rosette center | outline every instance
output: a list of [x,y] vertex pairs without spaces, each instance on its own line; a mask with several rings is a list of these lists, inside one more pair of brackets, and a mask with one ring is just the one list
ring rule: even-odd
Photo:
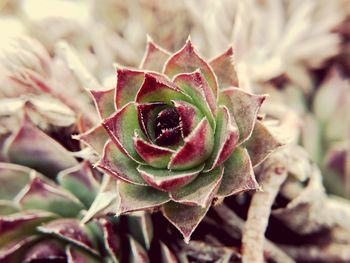
[[179,143],[181,137],[180,124],[180,118],[178,113],[176,109],[174,108],[169,108],[162,110],[157,116],[155,122],[155,135],[156,139],[155,141],[158,145],[165,146],[171,146],[176,144]]

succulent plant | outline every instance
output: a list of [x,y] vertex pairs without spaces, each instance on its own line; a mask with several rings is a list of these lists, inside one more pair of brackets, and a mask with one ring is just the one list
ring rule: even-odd
[[117,69],[117,88],[103,91],[91,91],[102,120],[100,125],[76,137],[95,149],[101,158],[95,165],[118,180],[117,193],[119,197],[118,215],[140,210],[156,210],[160,208],[163,214],[183,235],[187,242],[190,238],[191,234],[205,215],[213,201],[244,191],[259,189],[252,169],[263,161],[279,144],[261,121],[257,120],[258,110],[265,99],[265,95],[254,95],[235,87],[237,83],[234,68],[231,62],[232,48],[208,63],[197,53],[189,39],[181,50],[171,55],[150,40],[144,58],[139,69],[121,68]]

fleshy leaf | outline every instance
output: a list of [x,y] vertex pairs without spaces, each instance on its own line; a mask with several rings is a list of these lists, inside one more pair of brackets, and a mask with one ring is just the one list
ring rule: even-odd
[[199,123],[203,117],[202,113],[196,107],[191,104],[184,101],[173,101],[175,107],[179,115],[181,123],[181,128],[183,136],[184,137],[188,136]]
[[18,212],[20,210],[19,207],[17,207],[13,201],[4,200],[0,200],[0,216],[12,214]]
[[238,81],[235,68],[232,59],[233,61],[233,50],[231,46],[229,49],[222,54],[210,61],[210,63],[209,63],[212,67],[217,77],[218,81],[219,88],[222,89],[234,86],[237,87],[238,85]]
[[27,209],[35,209],[47,211],[60,215],[64,217],[74,217],[83,209],[83,205],[74,196],[69,193],[64,191],[56,186],[50,185],[37,177],[34,177],[29,184],[25,190],[22,194],[18,201],[22,208]]
[[50,137],[36,127],[25,117],[23,120],[19,129],[13,137],[5,150],[9,159],[13,162],[19,164],[30,167],[46,175],[54,177],[61,170],[77,165],[78,163],[72,155],[63,147]]
[[265,95],[256,95],[250,94],[244,91],[237,88],[228,88],[230,89],[221,90],[219,94],[219,105],[225,105],[228,109],[230,111],[232,120],[235,120],[239,129],[240,134],[239,139],[239,143],[246,141],[250,136],[253,130],[256,120],[258,111],[266,97]]
[[70,168],[60,172],[57,177],[58,182],[62,187],[70,192],[80,200],[84,204],[86,208],[89,208],[95,198],[97,193],[98,185],[93,175],[93,170],[92,172],[91,166],[89,162],[86,161],[79,164],[78,166]]
[[215,133],[214,142],[214,146],[212,154],[210,158],[207,162],[206,170],[209,171],[222,164],[232,153],[238,141],[239,135],[238,129],[236,124],[234,120],[232,120],[230,114],[226,106],[220,106],[217,114],[216,121]]
[[150,262],[146,252],[142,246],[134,239],[130,236],[129,237],[130,247],[129,262],[132,263],[148,263]]
[[80,250],[73,246],[67,246],[66,251],[67,259],[67,263],[96,263],[101,262],[101,259],[99,259],[84,251]]
[[274,137],[270,132],[261,122],[257,121],[251,136],[249,140],[244,143],[244,147],[247,148],[253,167],[257,166],[267,158],[269,154],[273,152],[277,148],[282,145]]
[[142,84],[144,80],[144,73],[141,71],[134,70],[128,69],[118,69],[117,72],[117,81],[115,101],[117,110],[118,109],[120,109],[130,102],[136,101],[135,100],[136,95]]
[[166,108],[167,104],[160,102],[156,102],[152,103],[138,104],[137,107],[139,125],[141,129],[145,135],[149,140],[154,140],[155,138],[155,133],[154,122],[159,112]]
[[27,237],[16,240],[0,248],[0,262],[7,263],[17,262],[21,262],[22,257],[23,259],[23,254],[28,247],[29,246],[37,240],[37,236],[32,235]]
[[142,69],[149,70],[157,72],[161,72],[165,63],[170,56],[170,53],[163,49],[157,45],[150,39],[148,39],[147,44],[146,51],[142,60],[140,67]]
[[164,67],[163,72],[171,78],[180,73],[187,73],[192,72],[198,69],[202,72],[209,85],[211,89],[215,95],[217,94],[218,86],[217,82],[216,77],[211,67],[205,60],[200,57],[194,48],[192,44],[191,40],[188,40],[183,48],[169,58]]
[[124,181],[136,184],[142,185],[146,185],[146,184],[139,174],[136,169],[138,164],[132,160],[125,154],[110,140],[105,146],[102,158],[97,165],[99,167],[109,174],[115,177]]
[[135,211],[150,209],[155,208],[162,205],[170,200],[170,198],[167,193],[157,190],[152,187],[146,186],[140,186],[122,182],[118,182],[118,191],[120,198],[120,202],[118,212],[118,214],[122,214]]
[[247,150],[238,146],[224,164],[224,172],[220,187],[216,195],[224,197],[232,195],[237,194],[241,192],[251,190],[255,190],[260,188],[256,180],[250,158]]
[[14,214],[0,217],[0,247],[2,247],[6,244],[8,244],[13,241],[30,235],[34,234],[36,226],[53,219],[54,215],[50,213],[46,212],[36,211],[28,211]]
[[149,143],[141,138],[136,134],[135,134],[133,138],[134,140],[134,145],[135,149],[140,156],[145,162],[153,167],[158,168],[166,168],[172,155],[175,151],[153,144]]
[[104,120],[102,124],[104,128],[105,128],[109,135],[112,140],[120,150],[126,153],[129,157],[135,161],[140,163],[144,163],[134,148],[133,139],[131,135],[134,134],[135,130],[140,130],[136,108],[134,103],[128,103],[122,108],[117,112],[109,118]]
[[116,229],[115,225],[111,222],[107,220],[103,219],[101,220],[103,231],[103,237],[104,241],[103,243],[110,256],[113,260],[113,262],[119,262],[118,258],[121,252],[120,243],[120,238],[116,231],[114,230]]
[[213,131],[209,124],[208,120],[205,118],[203,118],[196,128],[193,131],[190,135],[185,138],[185,142],[183,146],[181,146],[173,156],[169,162],[168,169],[181,170],[189,169],[199,165],[205,161],[210,155],[212,151],[214,146]]
[[210,89],[206,80],[199,71],[195,71],[195,72],[179,74],[174,79],[174,83],[180,87],[188,96],[192,98],[194,104],[208,119],[212,127],[214,127],[216,110],[216,97]]
[[184,186],[189,183],[196,178],[199,173],[203,170],[204,165],[191,169],[182,171],[178,171],[165,169],[156,169],[149,166],[142,166],[140,165],[137,169],[146,182],[150,185],[162,191],[168,192],[173,191],[179,188]]
[[30,176],[31,170],[26,167],[8,163],[0,163],[0,183],[1,187],[0,196],[0,200],[13,200],[17,195],[26,185],[30,180]]
[[74,136],[73,137],[73,138],[81,141],[93,149],[97,154],[101,155],[105,144],[109,138],[109,137],[105,129],[100,125],[97,126],[89,130],[84,133]]
[[136,96],[136,103],[162,102],[171,105],[171,100],[180,100],[191,101],[191,99],[180,89],[174,84],[168,80],[165,76],[153,73],[145,73],[145,79],[143,83]]
[[90,94],[91,93],[95,103],[96,107],[98,110],[100,118],[103,119],[108,117],[116,111],[115,106],[114,100],[115,96],[114,97],[115,90],[113,87],[112,89],[99,91],[101,90],[90,90]]
[[198,206],[192,206],[184,205],[179,203],[171,202],[167,202],[163,207],[163,214],[182,234],[186,243],[188,243],[193,232],[202,220],[208,211],[210,206],[205,208]]
[[57,219],[46,224],[42,225],[37,228],[39,232],[46,234],[54,235],[60,238],[88,251],[93,254],[97,255],[97,252],[94,247],[94,243],[90,236],[90,233],[80,224],[78,220],[72,219]]
[[202,173],[193,181],[189,184],[182,188],[176,191],[171,193],[172,199],[176,202],[185,204],[190,205],[197,205],[202,207],[206,207],[209,205],[217,191],[221,181],[223,174],[224,170],[223,165],[209,172]]
[[40,242],[31,247],[26,253],[24,259],[23,257],[23,262],[56,262],[65,261],[66,259],[66,255],[62,245],[56,241],[52,240],[48,240],[44,242]]
[[178,261],[175,255],[171,251],[164,243],[160,241],[161,254],[162,258],[161,262],[174,263],[178,263]]

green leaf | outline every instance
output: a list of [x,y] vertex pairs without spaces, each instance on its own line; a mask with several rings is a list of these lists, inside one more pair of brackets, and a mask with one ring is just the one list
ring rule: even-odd
[[116,111],[115,106],[115,101],[114,103],[115,95],[114,97],[115,90],[113,87],[112,89],[100,91],[101,90],[90,90],[90,92],[94,100],[96,107],[98,110],[101,119],[107,118],[108,117]]

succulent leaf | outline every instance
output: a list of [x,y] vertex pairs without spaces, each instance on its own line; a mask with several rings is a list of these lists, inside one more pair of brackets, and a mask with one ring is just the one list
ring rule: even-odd
[[143,69],[157,72],[161,72],[164,65],[167,60],[170,56],[170,53],[160,47],[150,39],[148,39],[146,50],[141,63],[140,65],[140,69]]
[[109,117],[112,114],[116,111],[115,107],[114,96],[115,90],[113,87],[112,89],[99,91],[101,90],[90,90],[90,92],[94,100],[96,107],[98,110],[101,119]]
[[93,149],[97,154],[101,155],[102,152],[106,142],[109,138],[107,133],[103,126],[99,125],[97,126],[92,128],[84,133],[74,136],[72,137],[74,138],[81,141],[85,144]]

